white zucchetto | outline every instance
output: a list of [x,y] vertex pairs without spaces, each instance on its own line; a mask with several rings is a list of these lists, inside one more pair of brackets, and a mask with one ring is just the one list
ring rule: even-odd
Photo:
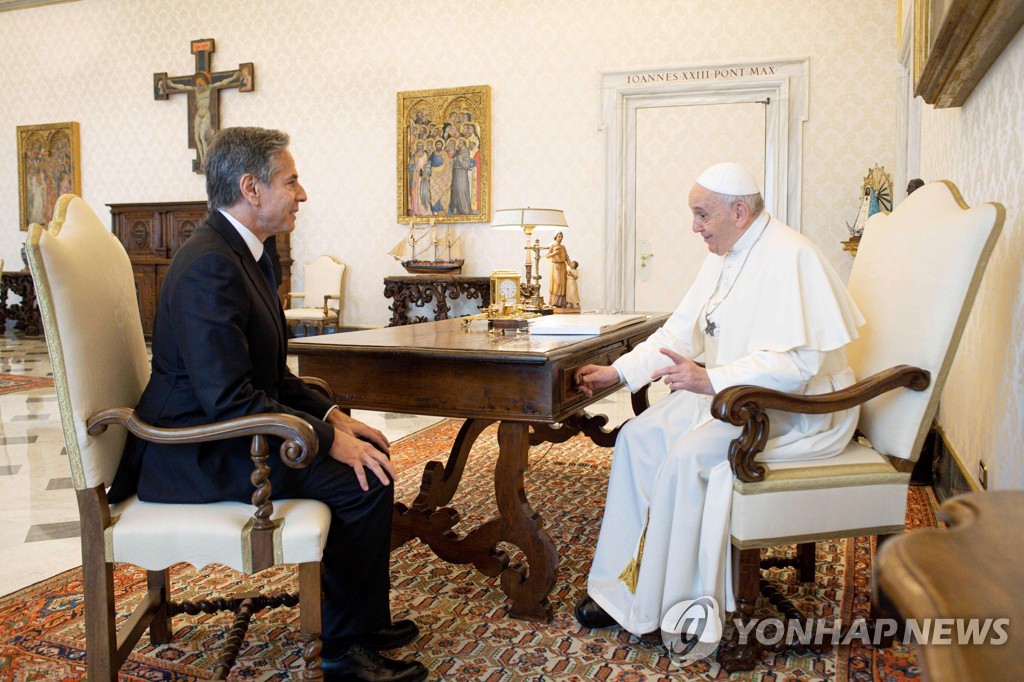
[[748,170],[741,165],[733,162],[724,162],[713,165],[706,170],[696,179],[696,183],[716,193],[735,196],[742,196],[760,193],[760,188],[757,180]]

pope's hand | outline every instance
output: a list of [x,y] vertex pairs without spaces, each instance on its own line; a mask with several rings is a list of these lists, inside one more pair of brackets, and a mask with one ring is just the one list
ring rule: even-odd
[[575,374],[575,383],[580,391],[589,397],[593,395],[594,391],[613,385],[619,382],[619,376],[614,367],[608,366],[600,366],[592,364],[588,364],[579,368]]
[[670,358],[674,364],[656,370],[652,375],[652,381],[663,377],[665,382],[670,390],[685,390],[696,393],[714,395],[714,391],[706,370],[689,359],[667,348],[662,348],[660,352]]

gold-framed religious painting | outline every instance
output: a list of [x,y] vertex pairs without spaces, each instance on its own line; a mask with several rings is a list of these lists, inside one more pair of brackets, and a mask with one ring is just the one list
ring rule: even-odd
[[45,225],[50,221],[58,198],[65,193],[81,194],[79,127],[77,121],[17,127],[17,141],[19,192],[19,226],[24,232],[32,222]]
[[486,222],[490,220],[490,149],[491,127],[490,85],[481,85],[455,88],[402,92],[397,93],[397,219],[399,223],[422,222],[453,223]]

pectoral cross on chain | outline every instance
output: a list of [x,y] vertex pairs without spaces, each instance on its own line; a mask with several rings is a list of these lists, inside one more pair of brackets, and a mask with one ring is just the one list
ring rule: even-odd
[[188,97],[189,148],[197,150],[192,164],[194,173],[204,173],[207,148],[214,134],[219,128],[219,89],[238,87],[240,92],[251,92],[254,88],[254,63],[243,63],[234,71],[211,72],[211,56],[215,49],[214,39],[191,40],[191,51],[195,56],[196,72],[190,75],[170,77],[165,73],[154,73],[154,99],[165,100],[171,95],[185,91]]
[[715,322],[710,319],[708,315],[705,315],[706,326],[704,330],[705,334],[710,336],[714,336],[718,328]]

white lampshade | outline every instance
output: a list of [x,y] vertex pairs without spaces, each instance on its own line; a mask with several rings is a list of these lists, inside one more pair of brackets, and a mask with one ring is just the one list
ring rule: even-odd
[[531,226],[537,230],[547,230],[564,229],[568,227],[563,211],[556,209],[536,209],[528,207],[524,208],[498,210],[494,212],[491,223],[491,228],[498,230],[521,230],[526,226]]

